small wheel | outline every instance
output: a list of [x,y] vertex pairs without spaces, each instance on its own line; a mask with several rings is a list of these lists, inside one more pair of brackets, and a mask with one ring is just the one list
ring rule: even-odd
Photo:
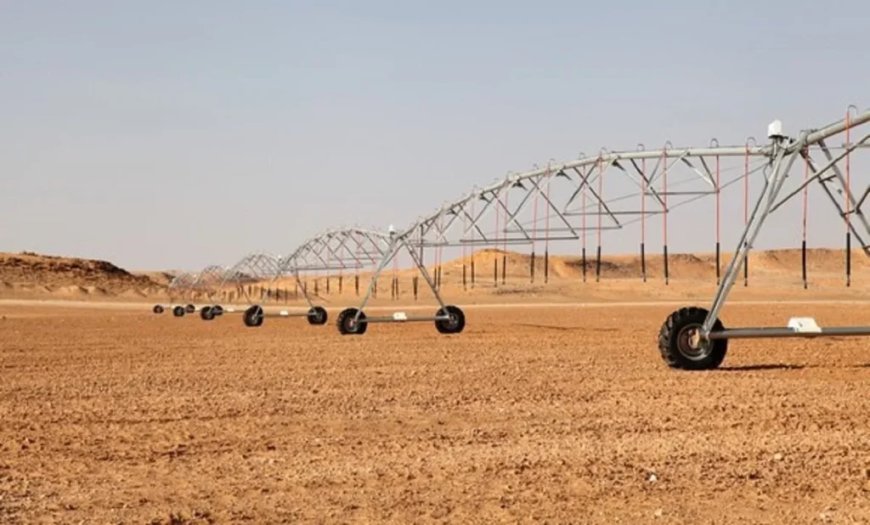
[[315,306],[310,309],[307,315],[308,322],[313,325],[322,325],[327,323],[328,318],[327,311],[323,307],[319,306]]
[[182,317],[185,315],[186,311],[184,307],[182,306],[175,306],[173,309],[173,315],[176,317]]
[[456,306],[448,305],[444,309],[440,309],[436,312],[436,316],[448,315],[450,319],[440,319],[435,321],[436,329],[443,334],[453,334],[462,332],[465,326],[465,317],[463,311]]
[[259,327],[263,324],[264,318],[264,311],[262,307],[258,305],[253,305],[245,311],[243,316],[244,324],[249,327]]
[[[366,321],[366,315],[362,312],[355,308],[347,308],[340,313],[337,319],[337,324],[339,331],[342,335],[361,335],[366,332],[368,324]],[[354,318],[359,314],[359,318],[358,321]]]
[[[690,370],[707,370],[717,368],[724,360],[727,350],[727,339],[709,340],[701,339],[701,328],[708,314],[707,310],[695,307],[681,308],[669,316],[661,328],[658,341],[659,348],[662,358],[669,367]],[[713,331],[719,331],[724,329],[723,323],[717,318],[713,326]]]
[[209,306],[204,306],[200,311],[200,315],[202,320],[209,321],[213,320],[215,318],[215,314],[213,308]]
[[215,316],[219,316],[223,315],[224,311],[223,307],[219,305],[214,305],[211,309],[213,313]]
[[185,306],[185,309],[187,313],[195,313],[196,309],[196,308],[193,304],[189,304]]
[[164,310],[163,306],[159,305],[155,305],[152,310],[154,314],[161,314],[165,311]]

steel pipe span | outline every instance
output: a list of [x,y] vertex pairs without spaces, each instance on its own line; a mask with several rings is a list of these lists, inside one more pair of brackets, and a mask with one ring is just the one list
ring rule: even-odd
[[[764,145],[749,137],[743,145],[721,146],[715,139],[706,147],[675,147],[667,142],[661,148],[620,151],[600,150],[598,154],[561,162],[551,161],[527,171],[512,173],[487,185],[479,187],[415,220],[405,230],[385,232],[355,228],[331,229],[309,238],[284,257],[251,254],[222,274],[224,281],[241,276],[241,269],[262,280],[293,276],[300,285],[299,274],[354,271],[372,267],[371,281],[359,307],[345,310],[338,318],[342,334],[363,334],[368,323],[420,321],[433,321],[442,333],[460,333],[465,323],[461,310],[445,303],[440,294],[440,249],[447,247],[530,245],[533,262],[538,245],[543,243],[545,273],[550,241],[580,241],[584,280],[587,272],[587,243],[594,238],[597,281],[603,238],[634,224],[640,227],[639,245],[643,277],[646,281],[645,259],[648,230],[660,227],[665,280],[668,284],[669,214],[706,198],[716,203],[706,208],[714,213],[717,289],[710,309],[690,308],[673,313],[663,327],[658,341],[676,346],[659,348],[668,365],[693,369],[719,366],[727,339],[747,337],[792,337],[797,335],[785,327],[723,328],[717,317],[742,269],[744,284],[748,283],[748,256],[770,215],[797,196],[804,195],[804,253],[806,249],[806,193],[809,186],[818,184],[846,226],[846,286],[851,282],[851,246],[856,245],[870,256],[870,226],[862,210],[870,189],[855,185],[850,167],[857,153],[870,147],[870,112],[850,108],[844,118],[818,128],[803,130],[794,138],[783,135],[777,122],[769,127],[769,143]],[[402,314],[367,318],[363,311],[376,289],[378,277],[405,250],[441,307],[433,316],[409,316]],[[723,274],[720,262],[720,228],[723,218],[734,224],[735,209],[724,217],[721,202],[723,191],[736,192],[743,188],[743,233]],[[178,290],[206,289],[220,270],[213,266],[195,275],[179,275],[169,287]],[[829,327],[810,335],[866,335],[866,327]],[[425,261],[425,249],[436,250],[436,265],[430,273]],[[795,165],[803,165],[804,177],[788,177]],[[682,325],[691,326],[692,334],[676,333]],[[303,284],[304,299],[314,308]],[[499,265],[496,261],[494,278],[497,284]],[[828,144],[842,138],[842,146]],[[502,282],[507,262],[502,260]],[[806,262],[803,277],[806,288]]]
[[[667,143],[662,149],[612,152],[603,149],[598,155],[560,163],[552,162],[529,171],[509,175],[482,188],[477,188],[412,223],[408,228],[391,237],[391,246],[372,276],[372,284],[400,250],[407,250],[441,307],[436,317],[443,317],[448,308],[439,293],[439,270],[436,265],[434,277],[426,268],[423,250],[427,247],[531,244],[533,261],[536,242],[545,242],[545,262],[549,241],[582,240],[582,268],[586,275],[586,239],[590,230],[597,236],[596,259],[600,267],[602,233],[622,229],[628,223],[640,220],[642,233],[646,231],[646,221],[659,216],[662,228],[665,284],[668,280],[668,215],[675,209],[706,197],[715,198],[717,290],[712,307],[701,320],[700,339],[708,339],[711,332],[722,333],[716,326],[716,318],[741,267],[748,283],[747,256],[768,216],[811,183],[819,183],[847,224],[847,284],[851,238],[870,256],[870,228],[861,208],[865,198],[854,194],[849,175],[843,175],[843,161],[848,172],[850,155],[870,142],[870,134],[859,133],[870,120],[870,111],[857,113],[820,128],[802,131],[797,139],[783,136],[774,123],[770,129],[770,144],[761,146],[748,140],[743,146],[720,146],[716,143],[706,148],[676,148]],[[744,191],[744,231],[723,278],[720,274],[719,260],[720,198],[723,189],[743,181]],[[810,176],[790,193],[783,192],[787,177],[797,158],[803,158]],[[614,196],[606,194],[605,183],[612,184],[632,184],[635,191]],[[722,160],[742,161],[743,170],[723,179]],[[372,294],[368,293],[351,315],[357,327],[366,320],[363,310]],[[762,178],[762,192],[751,206],[749,179]],[[841,152],[835,155],[825,141],[846,133]],[[644,236],[640,240],[641,259],[644,263]],[[844,203],[839,202],[836,195],[845,195]],[[551,191],[554,184],[562,185],[557,191]],[[498,262],[494,274],[498,280]]]
[[287,274],[299,272],[338,271],[359,269],[375,265],[383,258],[390,248],[390,234],[362,228],[344,228],[325,231],[305,241],[280,261],[280,273]]

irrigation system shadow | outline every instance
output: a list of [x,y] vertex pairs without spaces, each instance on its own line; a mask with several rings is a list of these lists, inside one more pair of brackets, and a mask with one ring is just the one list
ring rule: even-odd
[[805,365],[795,365],[780,363],[775,364],[740,365],[736,366],[723,366],[718,368],[717,370],[726,372],[764,371],[777,370],[801,370],[809,367]]
[[870,368],[870,363],[866,363],[850,365],[799,365],[780,363],[772,364],[743,365],[733,366],[723,366],[717,369],[718,371],[727,372],[764,371],[787,370],[819,369],[824,368],[834,369],[838,368],[843,369],[849,369]]

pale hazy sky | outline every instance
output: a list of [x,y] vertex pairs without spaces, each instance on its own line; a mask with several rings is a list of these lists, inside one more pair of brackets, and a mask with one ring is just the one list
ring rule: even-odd
[[[305,238],[327,227],[356,224],[375,227],[402,226],[474,186],[551,159],[573,159],[581,151],[633,149],[636,143],[706,145],[713,135],[723,143],[742,143],[747,135],[762,136],[773,117],[802,128],[840,119],[848,104],[870,105],[869,1],[638,2],[382,1],[309,2],[277,1],[0,1],[0,252],[25,250],[103,258],[131,268],[197,268],[209,263],[230,264],[250,250],[286,253]],[[680,250],[710,249],[708,240],[680,244]]]

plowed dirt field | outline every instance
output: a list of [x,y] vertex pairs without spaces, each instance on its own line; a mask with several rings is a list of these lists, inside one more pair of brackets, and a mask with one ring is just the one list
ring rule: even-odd
[[[192,315],[180,319],[132,309],[0,305],[0,523],[420,522],[683,523],[870,523],[870,339],[733,341],[722,369],[709,372],[681,372],[665,368],[654,345],[660,324],[677,305],[469,307],[467,331],[457,336],[439,335],[431,324],[372,325],[364,336],[339,336],[331,316],[328,326],[310,326],[302,319],[268,319],[261,329],[245,328],[237,315],[207,323]],[[771,304],[730,304],[723,316],[726,326],[784,325],[790,315],[814,315],[821,325],[868,324],[868,303],[830,303],[807,306]]]

